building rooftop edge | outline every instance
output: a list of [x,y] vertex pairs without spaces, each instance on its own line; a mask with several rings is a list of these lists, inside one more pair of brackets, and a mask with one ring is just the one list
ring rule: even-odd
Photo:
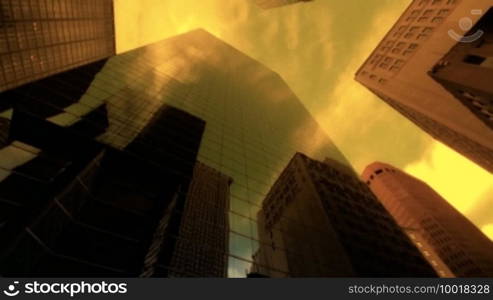
[[411,2],[398,18],[389,30],[378,43],[376,47],[370,53],[359,68],[358,69],[354,75],[355,79],[356,79],[359,74],[366,65],[369,60],[374,54],[383,42],[397,26],[404,17],[408,11],[412,8],[415,3],[416,0],[412,0]]

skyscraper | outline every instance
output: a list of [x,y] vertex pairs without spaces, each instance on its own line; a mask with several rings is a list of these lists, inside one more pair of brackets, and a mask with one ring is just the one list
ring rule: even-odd
[[424,277],[436,276],[432,268],[364,183],[360,181],[352,169],[345,165],[327,158],[323,163],[309,158],[303,154],[297,153],[282,173],[262,204],[262,209],[259,213],[259,236],[262,243],[254,256],[253,272],[273,277]]
[[230,197],[229,190],[231,182],[231,178],[199,162],[195,167],[192,181],[189,188],[178,234],[180,238],[177,243],[173,252],[173,257],[170,263],[170,275],[176,277],[226,277],[227,273],[229,226],[228,214]]
[[285,6],[286,5],[293,4],[301,2],[309,2],[314,0],[255,0],[255,3],[259,6],[264,9],[269,9],[277,7]]
[[[0,164],[2,175],[0,179],[1,221],[0,274],[10,276],[137,276],[144,271],[149,275],[166,276],[157,266],[168,261],[173,241],[167,238],[179,221],[171,215],[171,211],[182,207],[203,131],[205,125],[203,121],[180,110],[161,104],[153,114],[147,115],[138,131],[135,124],[140,120],[120,109],[106,110],[108,103],[84,102],[91,109],[80,109],[88,114],[74,115],[78,92],[87,89],[95,73],[88,70],[101,70],[102,63],[93,63],[4,92],[1,96],[13,100],[14,108],[8,132],[8,145],[1,149]],[[167,244],[166,249],[157,253],[152,264],[147,264],[148,253],[155,242],[155,233],[163,219],[166,223],[164,234],[157,242]],[[126,132],[118,131],[125,126]],[[61,82],[66,90],[59,88]],[[83,95],[90,97],[90,92]]]
[[[489,79],[493,77],[493,9],[489,9],[469,32],[465,35],[464,42],[458,42],[435,66],[429,73],[438,82],[489,127],[493,130],[493,90]],[[477,13],[484,13],[481,10]]]
[[477,228],[466,218],[430,187],[425,183],[387,164],[381,163],[373,163],[366,168],[362,175],[363,179],[396,221],[406,232],[424,255],[442,277],[493,277],[493,243]]
[[0,92],[54,74],[111,56],[115,54],[115,42],[113,10],[113,0],[92,0],[80,1],[68,0],[54,1],[34,0],[30,1],[8,0],[0,0]]
[[[0,99],[17,108],[4,114],[6,119],[15,123],[17,111],[23,111],[34,118],[63,130],[72,130],[74,136],[82,136],[95,143],[96,153],[101,145],[116,156],[127,154],[144,164],[133,163],[129,173],[125,172],[125,164],[107,163],[109,169],[124,177],[124,186],[128,185],[148,168],[155,165],[157,170],[148,174],[155,174],[164,167],[166,176],[151,176],[152,190],[158,189],[160,181],[164,186],[172,185],[174,192],[180,187],[176,201],[173,193],[166,193],[166,204],[153,219],[154,233],[147,236],[148,251],[139,252],[145,261],[142,276],[170,276],[174,245],[180,246],[187,241],[179,233],[182,216],[187,215],[186,196],[195,163],[194,154],[200,141],[197,160],[223,175],[218,178],[231,178],[229,206],[224,206],[224,195],[218,198],[217,210],[228,209],[229,235],[227,240],[217,241],[217,245],[230,242],[227,250],[228,276],[244,277],[252,262],[252,256],[260,243],[257,233],[256,215],[264,198],[284,167],[297,150],[320,159],[329,156],[347,164],[342,155],[278,74],[203,30],[197,30],[140,48],[76,69],[69,73],[39,81],[0,94]],[[29,144],[19,146],[31,150],[13,166],[7,165],[7,175],[15,173],[38,152],[45,149]],[[209,217],[221,215],[215,213],[198,219],[194,228],[215,226]],[[137,195],[131,199],[124,198],[127,206],[142,203]],[[17,189],[10,189],[11,194],[30,202]],[[180,174],[179,182],[167,176],[174,172]],[[225,238],[224,232],[218,232],[217,238]],[[36,126],[29,131],[36,137]],[[163,157],[164,148],[172,153]],[[167,161],[156,165],[154,160]],[[85,158],[85,166],[92,159]],[[202,138],[200,129],[205,126]],[[7,144],[16,142],[7,139]],[[56,151],[57,156],[65,151]],[[136,189],[141,193],[147,189]]]
[[[469,18],[471,23],[476,24],[481,16],[473,13],[481,11],[485,14],[493,4],[492,0],[468,1],[456,1],[414,0],[411,4],[357,72],[356,79],[383,100],[433,137],[459,152],[487,170],[493,173],[493,131],[431,77],[427,74],[435,68],[437,64],[457,43],[456,36],[463,32],[459,25],[464,23],[463,18]],[[453,73],[464,75],[464,71]]]

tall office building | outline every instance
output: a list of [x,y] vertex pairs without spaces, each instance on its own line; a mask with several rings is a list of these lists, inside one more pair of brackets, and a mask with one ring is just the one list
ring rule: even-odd
[[425,183],[387,164],[381,163],[373,163],[366,168],[362,175],[363,179],[396,221],[406,232],[424,255],[442,277],[493,277],[493,243],[477,228],[466,218],[430,187]]
[[9,0],[0,0],[0,92],[54,74],[105,58],[115,54],[115,42],[113,4],[113,0],[87,0],[83,1],[67,0],[54,1],[36,0],[29,1]]
[[170,276],[177,277],[226,277],[227,273],[229,224],[228,215],[230,195],[229,191],[231,182],[231,178],[199,162],[195,167],[192,181],[189,188],[178,234],[180,238],[175,247],[170,265]]
[[[347,164],[342,155],[278,74],[203,30],[196,30],[58,75],[53,76],[0,94],[1,101],[8,101],[15,109],[4,114],[4,119],[15,125],[16,116],[27,115],[64,131],[69,130],[76,136],[83,136],[96,145],[95,154],[102,144],[106,152],[127,154],[139,161],[148,162],[139,168],[139,163],[130,161],[132,166],[126,173],[125,163],[107,163],[110,175],[115,172],[124,177],[122,185],[131,187],[132,178],[139,179],[146,169],[155,166],[157,170],[148,172],[150,176],[145,176],[152,184],[149,190],[153,191],[159,187],[158,182],[176,192],[179,186],[178,198],[167,192],[162,209],[154,210],[161,215],[152,217],[154,233],[146,235],[147,253],[132,252],[144,257],[144,266],[140,276],[170,276],[174,245],[183,245],[187,241],[179,235],[182,214],[187,215],[186,194],[195,163],[194,154],[199,141],[198,160],[218,172],[231,179],[228,218],[230,233],[225,241],[223,221],[214,223],[211,219],[215,214],[197,220],[193,228],[208,227],[217,232],[218,244],[229,243],[227,248],[228,276],[244,277],[250,268],[252,257],[258,246],[256,214],[270,188],[296,151],[302,151],[316,158],[329,156]],[[9,178],[45,149],[28,139],[17,141],[9,138],[5,143],[17,150],[15,163],[6,158],[3,174]],[[1,188],[12,193],[1,200],[18,197],[29,203],[36,203],[9,184]],[[136,197],[124,198],[127,206],[142,202]],[[149,196],[145,188],[135,188],[135,191],[151,197],[159,195],[153,192]],[[218,200],[217,208],[221,210],[224,206],[224,193]],[[32,125],[30,138],[35,138],[37,127]],[[54,158],[65,153],[50,146],[55,152]],[[28,257],[35,252],[22,252],[18,245],[18,252]],[[94,155],[79,164],[83,166],[94,159]],[[163,169],[167,175],[151,175]],[[11,126],[6,129],[10,136],[15,128]],[[58,161],[49,160],[45,165],[50,166]],[[162,151],[171,151],[171,155],[163,155]],[[201,126],[205,128],[200,140]],[[163,111],[162,107],[175,107]],[[176,178],[171,173],[182,174]],[[55,139],[59,145],[63,139]],[[113,193],[120,195],[117,188]],[[166,162],[156,164],[155,160]]]
[[[12,100],[14,108],[8,132],[7,145],[0,150],[0,189],[1,221],[0,274],[7,276],[137,276],[145,272],[149,276],[167,276],[157,265],[169,263],[169,253],[173,248],[173,240],[166,236],[175,233],[179,221],[171,212],[180,209],[183,205],[195,162],[205,123],[192,115],[159,102],[155,112],[140,117],[129,113],[124,106],[112,107],[123,102],[99,102],[91,95],[99,86],[95,74],[104,66],[104,62],[97,62],[31,83],[0,94],[1,100]],[[164,219],[165,224],[162,237],[156,240],[155,235]],[[154,243],[166,244],[155,252]],[[118,99],[118,92],[110,96]],[[119,96],[127,96],[124,90]]]
[[430,72],[431,76],[453,95],[482,121],[493,130],[493,91],[490,78],[493,78],[493,8],[486,12],[480,11],[476,13],[485,13],[472,29],[465,35],[464,42],[458,42],[435,66]]
[[255,3],[259,6],[264,9],[269,9],[283,6],[297,3],[302,2],[309,2],[314,0],[255,0]]
[[[464,22],[463,18],[469,18],[472,24],[476,24],[483,15],[474,14],[479,11],[486,13],[493,4],[492,0],[469,1],[465,0],[414,0],[380,43],[356,74],[356,79],[383,100],[433,137],[459,152],[487,170],[493,173],[493,131],[481,120],[431,77],[428,73],[436,68],[437,63],[457,44],[457,35],[464,32],[460,27]],[[477,77],[477,73],[454,72],[457,76],[468,77],[475,82],[484,82],[486,78]]]
[[303,154],[297,153],[282,173],[262,204],[262,209],[259,213],[259,236],[262,243],[254,256],[253,273],[266,275],[270,277],[426,277],[437,276],[432,268],[393,219],[368,188],[349,167],[331,159],[326,159],[323,163],[309,158]]

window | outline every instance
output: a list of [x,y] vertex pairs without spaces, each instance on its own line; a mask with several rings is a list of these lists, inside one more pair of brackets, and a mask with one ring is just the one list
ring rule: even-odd
[[481,64],[482,67],[487,68],[493,69],[493,57],[489,57],[485,59]]
[[430,17],[434,12],[434,10],[430,9],[431,10],[426,10],[423,15],[423,16],[428,17]]
[[422,31],[422,33],[429,34],[433,32],[433,27],[425,27]]
[[397,60],[396,62],[395,60],[394,66],[396,66],[400,68],[401,67],[404,65],[404,61],[402,60]]
[[486,59],[486,58],[481,56],[475,55],[467,55],[463,60],[464,62],[468,64],[481,65]]
[[435,23],[441,23],[443,21],[443,17],[436,17],[432,19],[432,22]]
[[451,10],[445,9],[443,9],[438,12],[438,16],[442,17],[447,16],[450,11]]
[[458,92],[463,96],[469,100],[473,101],[476,100],[480,99],[480,98],[470,93],[465,91],[459,90]]

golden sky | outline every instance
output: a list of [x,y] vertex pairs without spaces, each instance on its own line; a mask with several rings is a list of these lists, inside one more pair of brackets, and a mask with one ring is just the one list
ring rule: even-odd
[[361,171],[373,161],[387,162],[406,171],[428,183],[493,239],[493,176],[442,144],[435,141],[376,97],[362,86],[353,80],[354,74],[410,2],[410,0],[348,0],[342,1],[320,0],[263,11],[248,0],[115,0],[115,13],[118,51],[122,52],[198,28],[203,28],[279,73],[351,162],[357,171]]

